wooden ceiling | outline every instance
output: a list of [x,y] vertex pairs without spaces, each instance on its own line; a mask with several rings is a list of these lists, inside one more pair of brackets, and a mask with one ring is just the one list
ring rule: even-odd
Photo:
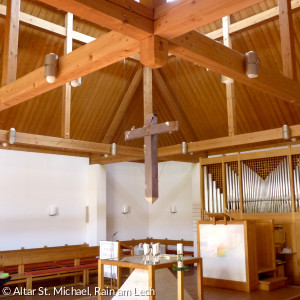
[[[153,82],[154,111],[157,113],[159,122],[179,120],[179,131],[171,134],[164,134],[159,137],[159,147],[169,146],[179,144],[183,141],[194,142],[228,136],[226,92],[225,85],[221,83],[220,75],[180,58],[170,56],[167,65],[154,71]],[[111,123],[136,73],[141,67],[139,61],[128,58],[84,77],[80,87],[72,89],[71,122],[70,139],[101,143],[104,139]],[[285,124],[292,125],[300,124],[300,106],[286,102],[237,82],[235,86],[236,104],[237,134],[241,134],[277,128]],[[32,99],[0,112],[0,129],[8,130],[12,127],[19,132],[57,137],[61,137],[61,118],[62,86]],[[278,72],[282,72],[282,64],[278,16],[231,34],[233,48],[242,54],[252,50],[258,53],[260,63]],[[21,23],[20,28],[17,79],[44,65],[44,55],[53,52],[62,57],[64,38],[55,34]],[[143,126],[143,86],[141,80],[124,114],[117,130],[110,142],[133,147],[143,147],[143,140],[124,141],[124,132],[133,126],[138,127]],[[64,12],[36,1],[22,0],[21,11],[64,27]],[[267,0],[232,15],[232,23],[245,19],[276,6],[278,1]],[[104,34],[109,30],[75,17],[74,30],[96,38]],[[295,44],[298,76],[300,76],[300,9],[293,9],[293,21],[295,32]],[[197,29],[202,33],[206,34],[222,27],[222,22],[219,20]],[[3,56],[4,34],[0,34],[0,64],[3,65]],[[0,18],[0,31],[5,32],[5,18],[2,14]],[[74,49],[82,46],[79,42],[73,42]],[[0,5],[6,5],[6,1],[0,0]]]

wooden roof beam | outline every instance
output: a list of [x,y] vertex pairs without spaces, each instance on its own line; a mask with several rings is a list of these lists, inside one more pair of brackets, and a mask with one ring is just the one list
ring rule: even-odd
[[105,136],[102,141],[104,143],[111,143],[115,134],[117,130],[120,125],[126,111],[139,85],[143,77],[143,70],[141,66],[138,66],[137,70],[129,85],[126,89],[126,92],[123,99],[118,107],[118,111],[114,114],[114,118],[111,123]]
[[27,100],[51,90],[75,79],[86,75],[103,68],[139,52],[139,42],[115,32],[110,32],[89,43],[60,58],[58,64],[58,71],[55,83],[50,84],[45,81],[44,74],[44,66],[5,86],[0,89],[0,111],[23,102]]
[[7,10],[5,26],[4,42],[3,57],[2,82],[2,86],[7,84],[16,80],[17,72],[17,64],[18,48],[19,26],[20,1],[21,0],[7,0]]
[[279,20],[280,30],[281,48],[282,54],[283,70],[283,74],[290,79],[297,80],[297,76],[296,57],[294,39],[294,33],[292,16],[291,5],[291,0],[278,0],[279,10]]
[[300,104],[300,84],[292,80],[285,77],[278,72],[267,68],[260,64],[259,67],[259,77],[251,79],[246,76],[245,71],[245,60],[244,55],[225,46],[201,34],[194,31],[172,40],[169,44],[169,52],[188,61],[210,69],[215,72],[229,77],[243,84],[274,96],[285,101],[292,103]]
[[95,0],[38,0],[41,2],[73,14],[81,18],[114,31],[121,33],[135,39],[140,40],[145,38],[153,34],[153,9],[150,8],[133,0],[125,0],[127,1],[115,0],[110,1],[102,0],[93,1]]
[[[188,143],[188,152],[191,153],[217,151],[221,151],[225,149],[234,149],[238,147],[247,146],[255,146],[261,143],[267,143],[271,144],[278,143],[282,142],[282,128],[277,128],[275,129],[255,132],[219,138]],[[171,145],[173,146],[162,147],[158,149],[158,158],[181,154],[181,144]],[[300,125],[293,125],[295,126],[290,126],[291,138],[300,136]]]
[[191,31],[199,27],[220,19],[225,15],[231,14],[246,8],[262,1],[263,0],[246,0],[242,1],[230,0],[212,0],[208,1],[194,0],[175,0],[175,1],[163,4],[157,7],[154,12],[154,34],[167,39],[171,39]]
[[[41,148],[49,148],[59,150],[78,151],[87,153],[110,154],[111,152],[111,145],[107,144],[91,142],[69,139],[54,137],[39,135],[24,133],[20,132],[16,132],[16,142],[12,145],[17,146],[27,146]],[[137,148],[118,145],[117,150],[118,155],[134,156],[140,159],[144,157],[144,150],[141,148]],[[0,130],[0,142],[8,143],[8,131],[4,130]]]

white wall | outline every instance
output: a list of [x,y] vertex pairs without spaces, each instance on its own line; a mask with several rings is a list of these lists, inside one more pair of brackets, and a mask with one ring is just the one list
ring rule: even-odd
[[[149,221],[148,208],[148,204],[145,199],[144,192],[144,165],[136,163],[120,163],[116,164],[107,165],[107,239],[112,240],[113,233],[118,232],[113,239],[121,240],[125,240],[133,238],[144,238],[148,236]],[[130,213],[124,215],[121,212],[124,205],[129,206]]]
[[87,243],[92,246],[99,245],[99,240],[106,240],[106,167],[103,165],[90,165],[88,175],[88,193],[87,202],[88,212],[87,235]]
[[[0,150],[0,250],[9,249],[41,247],[45,245],[51,246],[82,243],[86,241],[85,206],[87,194],[88,164],[88,159],[83,158],[5,150]],[[51,205],[58,206],[59,212],[58,216],[48,217],[48,208]]]
[[[118,232],[115,239],[124,240],[134,238],[144,238],[150,236],[157,238],[184,239],[189,240],[193,240],[192,223],[192,202],[197,196],[193,196],[193,190],[197,191],[196,182],[192,180],[195,164],[175,162],[159,163],[159,199],[152,205],[148,204],[145,199],[144,192],[144,165],[135,163],[123,163],[107,165],[107,239],[111,239],[113,233]],[[122,216],[121,211],[124,204],[130,206],[130,213]],[[177,208],[177,214],[170,214],[170,208],[173,203]]]
[[[173,162],[165,162],[159,164],[159,198],[153,205],[149,205],[149,236],[156,238],[161,238],[178,239],[193,240],[192,225],[192,172],[193,164],[189,163]],[[177,213],[173,214],[170,211],[171,205],[175,205],[177,209]]]

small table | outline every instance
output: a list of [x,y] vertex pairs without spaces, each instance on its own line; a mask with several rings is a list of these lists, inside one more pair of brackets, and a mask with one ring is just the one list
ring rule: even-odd
[[[116,259],[102,259],[98,261],[98,285],[101,291],[104,289],[104,277],[103,266],[108,265],[117,266],[119,270],[119,268],[126,268],[141,269],[148,270],[149,278],[149,290],[155,290],[155,270],[165,268],[169,268],[176,264],[177,264],[177,258],[172,258],[168,259],[164,258],[160,258],[160,262],[153,264],[154,263],[146,264],[143,261],[143,256],[130,256],[124,258],[120,260]],[[183,257],[183,261],[184,265],[192,264],[197,263],[197,280],[198,300],[203,300],[202,277],[202,259],[199,257]],[[177,288],[178,300],[184,300],[184,276],[183,271],[177,271]],[[151,293],[149,297],[150,300],[154,300],[156,296]],[[98,300],[102,300],[104,296],[99,294],[98,296]]]

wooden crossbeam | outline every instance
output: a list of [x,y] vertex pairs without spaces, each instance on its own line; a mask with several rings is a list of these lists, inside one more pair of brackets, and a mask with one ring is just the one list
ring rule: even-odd
[[259,66],[259,77],[250,80],[245,73],[245,62],[244,55],[225,46],[201,34],[194,31],[172,40],[169,44],[169,52],[186,60],[207,68],[217,73],[225,75],[250,87],[254,88],[288,102],[300,104],[300,84],[283,76],[280,73],[265,67],[261,64]]
[[262,1],[263,0],[246,0],[242,1],[230,0],[212,0],[208,1],[194,0],[176,0],[172,2],[163,4],[155,8],[154,17],[155,20],[154,25],[154,34],[167,39],[171,39],[177,37],[193,30],[199,27],[220,19],[225,15],[231,14],[246,8]]
[[[19,145],[41,148],[49,148],[53,149],[62,150],[78,151],[87,153],[110,154],[111,152],[111,145],[109,144],[98,143],[92,142],[54,137],[39,135],[17,132],[16,135],[16,141],[14,146],[21,146]],[[142,148],[137,148],[118,145],[118,151],[117,149],[119,155],[134,156],[138,158],[144,158],[144,152]],[[8,131],[4,130],[0,130],[0,142],[8,142]]]
[[122,101],[118,108],[117,112],[114,115],[114,117],[109,127],[105,136],[102,141],[104,143],[111,143],[114,136],[124,116],[125,112],[127,109],[141,81],[143,76],[143,70],[141,66],[138,66],[137,70],[128,87],[126,87],[126,92]]
[[77,49],[59,59],[59,67],[57,77],[55,83],[51,84],[47,83],[44,77],[44,66],[30,73],[10,84],[5,86],[0,89],[0,110],[8,108],[51,90],[79,77],[84,76],[121,60],[138,52],[139,50],[139,42],[115,32],[109,32],[96,40]]
[[20,4],[20,0],[7,0],[7,10],[5,27],[3,57],[2,86],[12,82],[16,79],[17,71],[18,42],[19,32],[19,22]]
[[291,0],[278,0],[279,10],[279,17],[280,31],[281,47],[283,67],[283,74],[287,77],[291,79],[297,80],[296,54],[295,51],[294,33],[292,15],[291,4]]
[[143,39],[153,34],[153,10],[150,8],[133,0],[122,1],[118,0],[109,1],[101,0],[93,1],[95,0],[39,0],[39,1],[49,5],[71,13],[81,18],[89,21],[109,29],[139,40]]
[[173,115],[176,120],[179,120],[182,134],[187,138],[187,141],[194,141],[197,135],[196,134],[192,128],[191,124],[190,123],[181,108],[180,108],[175,94],[170,90],[162,76],[159,70],[155,70],[153,73],[153,77],[157,85],[156,85],[160,91],[167,106],[171,111]]
[[[199,152],[205,152],[218,150],[219,151],[226,149],[233,149],[237,147],[246,146],[255,146],[261,143],[267,143],[271,144],[278,143],[282,142],[282,128],[278,128],[274,129],[255,132],[219,138],[188,143],[188,147],[189,151],[194,153]],[[158,158],[181,154],[181,144],[171,145],[173,146],[162,147],[158,149]],[[300,137],[300,125],[293,125],[295,126],[290,126],[291,137]]]

